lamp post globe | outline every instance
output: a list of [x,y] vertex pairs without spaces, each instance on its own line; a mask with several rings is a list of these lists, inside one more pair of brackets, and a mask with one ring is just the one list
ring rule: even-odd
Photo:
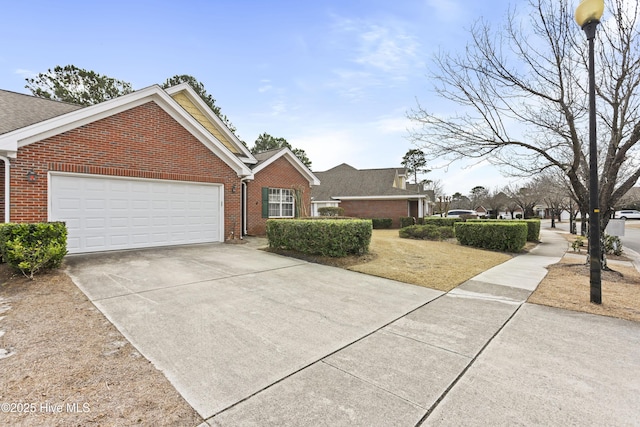
[[604,0],[582,0],[576,9],[575,14],[575,19],[577,24],[582,28],[586,24],[591,21],[599,21],[603,14],[604,10]]

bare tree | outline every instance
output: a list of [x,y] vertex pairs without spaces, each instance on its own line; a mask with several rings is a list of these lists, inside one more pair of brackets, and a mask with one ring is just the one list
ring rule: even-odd
[[567,199],[571,199],[571,195],[567,187],[563,176],[556,172],[551,170],[546,170],[535,178],[534,179],[534,185],[539,191],[551,217],[551,227],[556,228],[555,219],[561,220],[561,214],[562,208],[565,204]]
[[[419,105],[408,115],[417,125],[410,135],[413,142],[435,156],[453,161],[460,159],[489,159],[513,175],[529,177],[547,169],[554,169],[565,175],[578,202],[583,219],[587,215],[589,194],[587,66],[587,44],[585,36],[573,20],[573,2],[566,0],[529,0],[527,14],[511,8],[503,28],[496,33],[486,22],[480,21],[471,29],[471,41],[462,54],[441,53],[435,60],[435,70],[432,77],[439,95],[464,107],[459,114],[451,117],[428,111]],[[611,0],[598,33],[597,58],[598,135],[600,174],[599,206],[602,213],[601,229],[606,227],[611,211],[618,201],[640,178],[640,44],[638,3],[625,0]]]
[[486,199],[487,208],[491,211],[491,217],[497,219],[501,211],[506,208],[509,198],[504,192],[498,189],[488,191]]
[[522,209],[524,218],[531,218],[536,215],[534,209],[541,199],[541,190],[533,183],[531,183],[526,186],[511,185],[507,187],[505,192],[516,205]]

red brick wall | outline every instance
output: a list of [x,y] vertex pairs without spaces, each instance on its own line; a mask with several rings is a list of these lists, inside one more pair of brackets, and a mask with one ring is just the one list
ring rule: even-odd
[[[225,185],[225,224],[224,237],[228,238],[235,221],[236,233],[240,232],[241,199],[240,191],[230,192],[234,183],[240,189],[240,181],[236,173],[156,104],[151,102],[145,104],[44,140],[19,148],[17,158],[11,162],[11,222],[35,222],[47,220],[47,171],[57,171],[202,182],[221,183]],[[36,182],[28,183],[25,176],[31,168],[38,174]]]
[[293,189],[301,191],[304,202],[304,206],[301,212],[303,216],[310,216],[310,186],[309,182],[287,159],[280,157],[255,175],[255,179],[247,184],[247,233],[250,235],[261,235],[265,234],[266,218],[262,218],[262,187]]
[[344,210],[344,215],[347,216],[361,218],[391,218],[393,221],[393,227],[400,228],[400,222],[399,217],[408,217],[408,205],[406,200],[342,200],[340,205]]

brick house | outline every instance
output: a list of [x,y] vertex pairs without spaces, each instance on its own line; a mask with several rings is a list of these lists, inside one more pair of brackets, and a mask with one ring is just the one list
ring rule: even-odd
[[[165,90],[153,86],[93,106],[83,107],[0,90],[0,217],[6,222],[64,221],[67,225],[69,253],[76,253],[208,242],[220,242],[249,234],[264,234],[265,217],[292,217],[310,209],[310,185],[319,183],[317,177],[286,148],[255,157],[186,83]],[[263,200],[264,192],[271,196]]]
[[357,169],[347,164],[342,164],[323,172],[315,172],[321,183],[312,187],[312,215],[317,217],[319,207],[338,206],[344,209],[344,216],[363,218],[392,218],[394,227],[400,227],[400,217],[413,217],[417,218],[430,215],[433,210],[434,195],[432,190],[424,190],[421,186],[406,183],[406,170],[402,168],[362,169]]

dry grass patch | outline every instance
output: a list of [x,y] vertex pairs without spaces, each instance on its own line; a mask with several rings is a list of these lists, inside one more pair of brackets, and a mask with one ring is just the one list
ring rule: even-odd
[[367,262],[347,267],[351,270],[444,291],[448,291],[480,273],[511,258],[509,254],[478,249],[459,245],[454,241],[440,242],[400,238],[397,230],[374,230],[369,252],[376,256]]
[[[3,263],[0,267],[0,332],[0,368],[2,378],[0,389],[0,402],[34,405],[26,407],[29,413],[2,413],[2,425],[49,425],[64,426],[97,425],[123,426],[134,425],[174,425],[195,426],[203,421],[177,392],[160,371],[144,358],[94,306],[62,271],[39,275],[32,281],[13,273]],[[60,408],[60,413],[53,413],[53,408]]]
[[640,274],[634,267],[613,263],[608,264],[615,271],[603,271],[601,288],[602,296],[602,305],[590,304],[589,266],[578,257],[565,255],[561,262],[548,267],[549,272],[528,300],[528,302],[565,309],[619,318],[636,321],[640,321]]
[[399,238],[397,230],[373,230],[369,253],[359,256],[352,256],[341,258],[303,255],[295,252],[278,250],[273,252],[314,262],[338,267],[444,291],[448,291],[478,274],[511,258],[509,254],[471,248],[459,245],[455,241],[439,242]]

